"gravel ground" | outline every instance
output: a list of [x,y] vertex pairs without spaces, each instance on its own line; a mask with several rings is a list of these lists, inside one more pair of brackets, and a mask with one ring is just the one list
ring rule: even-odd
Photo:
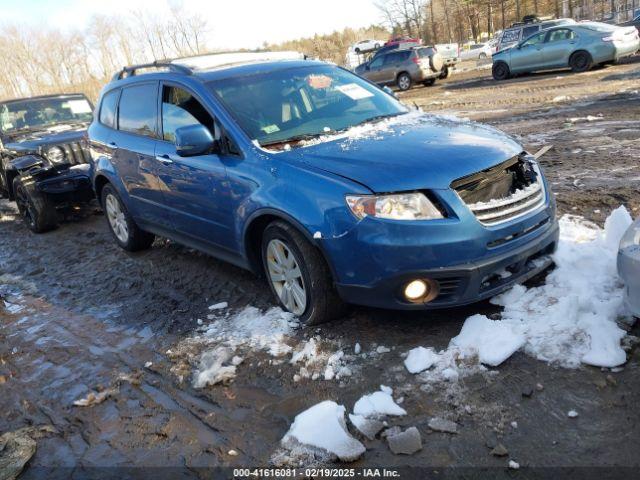
[[[475,313],[494,314],[500,310],[487,302],[459,309],[426,313],[405,313],[356,308],[345,318],[311,331],[300,329],[287,341],[295,344],[316,335],[327,345],[351,353],[357,341],[367,353],[384,344],[391,350],[353,361],[354,375],[338,380],[292,380],[299,368],[260,352],[248,352],[232,384],[195,390],[190,385],[189,359],[180,358],[185,338],[192,334],[212,303],[228,300],[230,312],[250,305],[265,310],[273,305],[266,284],[246,272],[168,241],[158,240],[151,250],[133,255],[120,251],[110,237],[103,216],[92,207],[70,215],[58,230],[38,237],[30,234],[16,219],[13,205],[0,201],[0,294],[9,304],[0,303],[0,433],[31,426],[52,425],[55,431],[41,435],[25,476],[37,477],[47,467],[176,467],[183,477],[206,475],[199,467],[267,465],[295,415],[320,400],[331,399],[350,408],[361,395],[377,390],[381,383],[392,386],[410,414],[393,423],[405,427],[416,426],[422,435],[423,449],[410,456],[393,455],[383,440],[364,440],[368,452],[351,466],[485,467],[506,470],[509,458],[526,467],[590,467],[598,465],[639,468],[637,449],[640,444],[638,404],[640,393],[638,350],[630,347],[626,366],[618,371],[588,367],[566,370],[517,353],[498,368],[476,373],[452,384],[424,388],[404,369],[400,354],[422,344],[444,349],[467,317]],[[486,69],[461,73],[432,87],[418,87],[400,97],[425,109],[485,121],[519,138],[531,152],[554,145],[541,160],[556,191],[560,213],[575,213],[601,224],[611,210],[623,203],[636,217],[640,212],[640,133],[640,60],[582,74],[559,72],[527,76],[496,84]],[[426,426],[433,416],[458,422],[458,434],[435,432]],[[85,408],[72,405],[89,391],[109,393],[105,401]],[[500,457],[489,454],[498,442],[505,446],[509,455]],[[569,409],[579,411],[579,418],[567,418]]]

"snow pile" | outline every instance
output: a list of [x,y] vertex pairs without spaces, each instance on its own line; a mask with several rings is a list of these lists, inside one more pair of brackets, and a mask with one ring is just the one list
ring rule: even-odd
[[467,319],[459,335],[451,340],[450,347],[477,352],[480,362],[496,366],[522,347],[526,353],[539,359],[568,367],[576,367],[581,363],[604,367],[615,367],[626,362],[626,355],[620,344],[626,333],[615,321],[625,314],[623,303],[623,288],[618,279],[616,269],[617,248],[622,235],[632,222],[629,213],[621,206],[610,215],[603,231],[595,225],[575,216],[563,216],[560,221],[560,240],[557,253],[553,256],[558,267],[548,275],[544,285],[528,289],[520,285],[492,299],[492,303],[505,307],[500,320],[493,320],[481,315],[475,315]]
[[345,419],[345,407],[334,402],[328,400],[317,404],[297,415],[292,425],[281,441],[281,445],[285,448],[293,451],[299,445],[321,449],[342,461],[348,462],[358,459],[365,451],[364,445],[350,435],[347,429]]
[[417,347],[408,352],[408,354],[404,362],[405,366],[410,373],[418,373],[428,369],[438,361],[439,357],[432,348]]
[[397,404],[392,397],[392,389],[381,384],[381,390],[370,394],[365,395],[358,400],[355,404],[353,410],[354,415],[356,415],[367,418],[378,418],[387,415],[394,415],[399,416],[406,415],[407,412]]

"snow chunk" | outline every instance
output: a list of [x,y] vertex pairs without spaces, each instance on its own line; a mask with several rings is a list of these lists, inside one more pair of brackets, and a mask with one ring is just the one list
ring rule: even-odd
[[569,418],[574,418],[578,417],[578,412],[574,410],[570,410],[567,414]]
[[229,348],[221,346],[209,351],[204,352],[200,358],[199,369],[195,372],[195,376],[193,384],[194,388],[202,388],[208,385],[213,385],[224,382],[227,382],[236,377],[236,364],[224,366],[223,364],[232,360],[233,350]]
[[289,445],[293,440],[305,445],[325,450],[346,462],[353,461],[359,458],[365,451],[365,447],[348,433],[344,417],[345,413],[345,407],[328,400],[317,404],[296,416],[294,422],[282,440],[283,447]]
[[365,417],[379,417],[385,415],[395,415],[399,416],[406,415],[406,411],[395,403],[391,395],[390,389],[387,387],[381,386],[381,390],[370,394],[365,395],[358,400],[354,405],[353,414]]
[[525,338],[521,331],[514,325],[498,321],[489,320],[485,315],[476,314],[466,320],[459,335],[455,337],[451,340],[451,344],[460,348],[473,349],[477,350],[480,362],[487,365],[496,366],[500,364],[523,346],[525,342]]
[[219,310],[224,309],[228,307],[228,302],[219,302],[221,303],[217,303],[208,307],[210,311],[211,310]]
[[439,357],[432,348],[417,347],[409,351],[404,363],[405,366],[410,373],[415,374],[428,369],[437,361]]
[[355,426],[357,430],[370,440],[373,440],[378,433],[384,428],[384,422],[374,419],[365,418],[364,416],[360,415],[349,414],[349,419],[351,423]]

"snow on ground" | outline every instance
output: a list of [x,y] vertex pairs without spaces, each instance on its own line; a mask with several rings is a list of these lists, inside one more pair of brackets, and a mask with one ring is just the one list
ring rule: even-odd
[[176,363],[171,371],[182,380],[193,375],[193,385],[197,388],[229,382],[236,376],[239,365],[237,351],[265,352],[273,358],[272,363],[279,364],[287,362],[300,369],[292,376],[295,382],[303,379],[322,380],[339,380],[353,375],[353,367],[349,365],[357,358],[353,355],[346,354],[337,342],[325,341],[317,335],[306,340],[295,337],[299,326],[294,316],[278,308],[273,308],[264,312],[254,307],[249,306],[236,313],[222,313],[223,307],[212,306],[208,309],[216,313],[207,315],[207,319],[212,322],[205,325],[200,318],[197,322],[200,327],[195,335],[184,340],[166,353]]

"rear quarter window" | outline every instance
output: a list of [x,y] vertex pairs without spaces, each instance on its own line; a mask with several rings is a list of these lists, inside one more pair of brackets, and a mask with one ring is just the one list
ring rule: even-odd
[[510,43],[517,42],[520,38],[520,29],[516,29],[512,30],[505,30],[502,35],[500,42],[504,44],[506,43]]
[[118,99],[120,91],[118,88],[105,94],[102,99],[100,108],[99,119],[100,123],[111,128],[115,128],[116,112]]

